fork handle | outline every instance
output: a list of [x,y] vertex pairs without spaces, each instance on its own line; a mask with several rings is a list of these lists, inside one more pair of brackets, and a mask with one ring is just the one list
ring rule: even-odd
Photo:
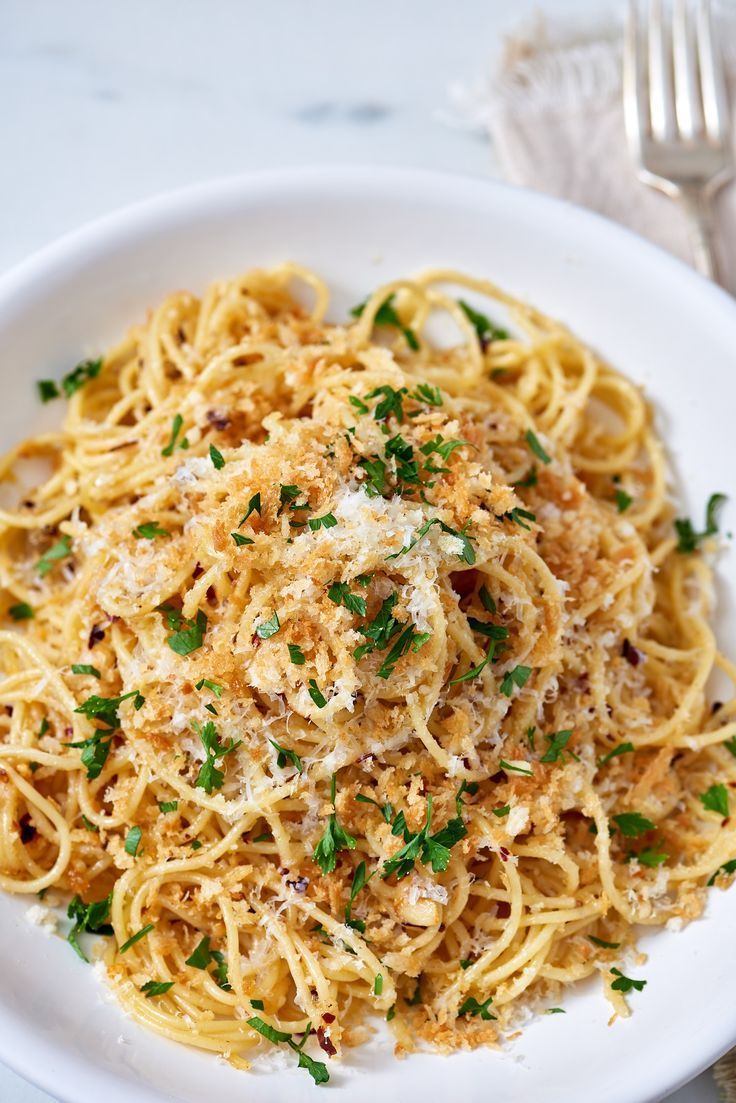
[[701,189],[682,189],[678,195],[688,218],[689,230],[695,266],[700,273],[715,282],[720,282],[718,260],[715,249],[714,239],[713,203],[711,194]]

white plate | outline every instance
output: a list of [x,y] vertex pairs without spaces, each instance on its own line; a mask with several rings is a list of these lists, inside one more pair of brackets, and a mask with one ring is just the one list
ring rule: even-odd
[[[380,282],[437,263],[491,278],[565,322],[652,395],[683,486],[683,505],[700,523],[705,499],[714,490],[729,492],[736,463],[734,352],[736,348],[736,307],[729,297],[656,248],[590,213],[526,191],[460,178],[403,171],[332,167],[222,181],[162,197],[104,219],[48,248],[0,280],[0,437],[3,447],[18,439],[39,416],[32,380],[55,375],[116,339],[166,292],[181,288],[199,290],[216,277],[290,258],[321,271],[333,289],[335,319]],[[736,888],[724,893],[713,890],[707,916],[681,933],[658,932],[642,940],[651,960],[635,974],[647,977],[647,989],[632,997],[633,1018],[607,1027],[609,1008],[596,981],[565,997],[566,1015],[542,1016],[504,1050],[394,1060],[388,1040],[349,1054],[344,1066],[333,1066],[331,1086],[317,1090],[303,1071],[243,1073],[144,1031],[102,998],[98,980],[61,939],[47,939],[23,919],[29,901],[0,897],[0,1059],[67,1103],[152,1103],[167,1100],[228,1103],[314,1100],[324,1092],[337,1103],[391,1103],[405,1099],[566,1103],[645,1103],[659,1098],[705,1067],[736,1041],[736,956],[733,952]],[[724,556],[718,586],[720,631],[727,649],[736,655],[735,555]]]

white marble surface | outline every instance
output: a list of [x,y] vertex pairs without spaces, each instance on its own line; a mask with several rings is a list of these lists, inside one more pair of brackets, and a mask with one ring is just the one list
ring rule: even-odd
[[[0,208],[4,213],[0,235],[0,271],[66,230],[113,208],[161,190],[220,175],[275,166],[344,161],[399,164],[484,175],[496,172],[492,152],[480,137],[446,126],[440,119],[450,81],[470,79],[492,65],[506,29],[540,9],[551,17],[610,10],[613,0],[147,0],[0,0]],[[52,1103],[48,1097],[0,1066],[1,1103]],[[670,1103],[716,1103],[717,1095],[707,1073],[671,1097]]]

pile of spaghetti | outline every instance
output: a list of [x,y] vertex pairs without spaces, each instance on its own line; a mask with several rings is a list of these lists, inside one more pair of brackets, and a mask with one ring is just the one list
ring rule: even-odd
[[[725,887],[736,867],[736,832],[728,820],[736,777],[736,707],[709,705],[705,686],[715,666],[733,678],[708,625],[711,574],[703,556],[716,530],[714,497],[703,532],[671,515],[661,449],[643,395],[559,325],[480,280],[440,271],[381,287],[343,324],[326,323],[327,289],[316,275],[288,265],[212,285],[202,299],[175,293],[103,361],[86,361],[61,382],[70,400],[64,428],[29,440],[5,458],[1,476],[10,483],[20,459],[41,458],[51,474],[13,510],[0,511],[0,567],[5,625],[0,634],[0,886],[14,894],[61,890],[69,907],[68,937],[81,957],[103,952],[109,981],[132,1016],[165,1036],[220,1053],[242,1068],[254,1050],[276,1047],[323,1083],[331,1057],[369,1037],[376,1014],[388,1020],[400,1053],[424,1042],[443,1051],[501,1040],[530,1007],[549,1011],[570,983],[597,973],[618,1015],[645,985],[633,946],[632,923],[678,926],[701,913],[708,883]],[[429,336],[439,314],[456,334],[448,345]],[[494,321],[483,314],[481,295],[496,300]],[[48,400],[60,389],[47,380],[40,392]]]

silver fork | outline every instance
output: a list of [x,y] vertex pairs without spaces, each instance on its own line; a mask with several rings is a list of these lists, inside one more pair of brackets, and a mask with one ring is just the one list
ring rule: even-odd
[[735,175],[730,130],[729,110],[722,60],[714,37],[708,0],[674,0],[672,6],[659,0],[649,0],[648,19],[641,20],[638,0],[630,0],[624,48],[624,112],[628,143],[641,180],[680,201],[688,215],[696,269],[707,277],[718,280],[718,265],[714,247],[713,198],[717,190]]

